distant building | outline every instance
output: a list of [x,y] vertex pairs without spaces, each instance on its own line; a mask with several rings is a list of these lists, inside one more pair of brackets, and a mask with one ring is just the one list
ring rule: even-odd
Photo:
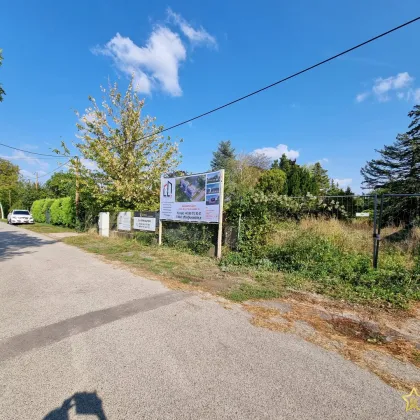
[[197,192],[197,187],[184,179],[181,179],[180,184],[181,190],[191,199]]

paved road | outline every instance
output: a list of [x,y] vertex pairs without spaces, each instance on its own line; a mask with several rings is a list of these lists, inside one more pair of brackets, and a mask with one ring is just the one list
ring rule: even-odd
[[374,376],[333,353],[325,351],[292,335],[272,332],[252,326],[243,311],[225,309],[213,299],[198,295],[168,290],[161,283],[141,278],[72,247],[46,237],[0,223],[0,416],[1,420],[16,419],[201,419],[389,419],[416,418],[405,414],[401,395]]

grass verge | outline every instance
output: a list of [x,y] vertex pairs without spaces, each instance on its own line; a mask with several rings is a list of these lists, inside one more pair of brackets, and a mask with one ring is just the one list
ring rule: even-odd
[[46,233],[44,234],[53,233],[74,232],[75,232],[75,230],[71,228],[60,226],[53,225],[45,223],[36,223],[32,225],[19,225],[19,227],[35,232],[40,233]]
[[226,293],[231,288],[243,283],[252,282],[252,278],[245,272],[227,272],[222,269],[214,258],[196,255],[183,251],[163,246],[161,247],[143,244],[134,239],[114,238],[106,238],[93,234],[84,234],[74,237],[65,238],[63,242],[76,246],[86,251],[103,256],[107,260],[120,263],[134,270],[136,273],[160,280],[172,287],[181,288],[196,288],[213,293]]

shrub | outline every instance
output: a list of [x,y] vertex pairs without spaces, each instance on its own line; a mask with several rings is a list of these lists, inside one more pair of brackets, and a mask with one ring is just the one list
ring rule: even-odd
[[61,208],[60,223],[65,226],[70,227],[74,227],[75,223],[75,207],[74,200],[70,197],[66,197],[61,199]]
[[61,206],[62,204],[62,200],[60,197],[59,199],[55,199],[51,205],[50,210],[51,223],[57,225],[61,224],[62,222],[62,210]]
[[33,202],[31,209],[31,212],[33,217],[36,222],[45,222],[45,215],[42,210],[44,205],[45,199],[41,199]]
[[379,270],[372,269],[371,255],[366,253],[344,249],[334,242],[334,237],[319,236],[313,232],[299,231],[293,236],[277,245],[272,245],[262,248],[262,253],[266,258],[250,257],[248,253],[228,253],[221,264],[228,265],[252,265],[265,270],[275,269],[311,280],[315,291],[338,298],[352,301],[379,302],[388,302],[390,306],[407,307],[409,300],[420,300],[420,267],[419,260],[415,260],[413,267],[407,266],[405,256],[394,251],[390,253],[383,252]]
[[214,235],[214,231],[212,231],[216,225],[210,226],[195,224],[166,223],[166,224],[163,234],[163,244],[180,249],[189,250],[196,254],[203,255],[209,251],[212,245],[212,240]]
[[51,222],[51,220],[47,220],[47,212],[49,212],[52,204],[55,200],[56,199],[48,198],[44,200],[44,203],[42,208],[43,218],[43,222]]

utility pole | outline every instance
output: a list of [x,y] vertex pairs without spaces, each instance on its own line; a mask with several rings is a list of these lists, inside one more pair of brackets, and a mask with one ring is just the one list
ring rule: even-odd
[[38,190],[38,172],[35,173],[36,179],[36,184],[35,182],[36,190]]

